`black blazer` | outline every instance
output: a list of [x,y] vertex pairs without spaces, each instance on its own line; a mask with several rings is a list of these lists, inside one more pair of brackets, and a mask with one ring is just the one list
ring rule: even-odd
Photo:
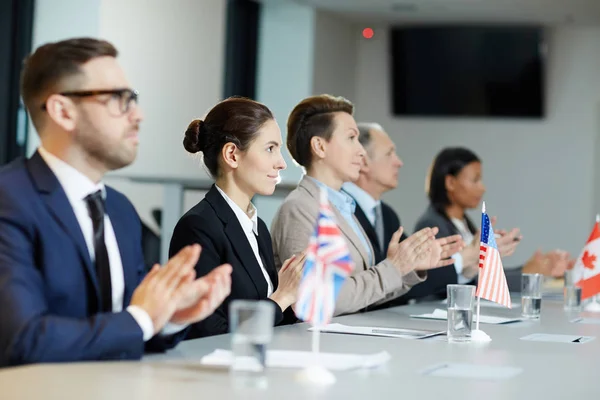
[[[382,209],[382,214],[384,222],[384,247],[382,250],[379,245],[375,229],[358,203],[355,209],[355,215],[361,225],[373,247],[375,258],[375,265],[386,258],[390,240],[391,240],[392,236],[400,227],[400,219],[391,207],[385,203],[381,201]],[[403,240],[407,237],[404,231],[399,241]]]
[[[384,223],[384,248],[380,249],[375,229],[367,217],[364,211],[357,203],[354,213],[366,234],[373,248],[376,264],[382,261],[386,258],[390,240],[395,232],[400,228],[400,219],[392,208],[382,201],[382,215]],[[375,306],[367,307],[362,311],[369,311],[407,304],[408,300],[404,296],[400,296],[385,303]],[[402,241],[408,237],[404,231],[399,241]]]
[[[435,269],[428,271],[428,276],[427,280],[413,287],[405,296],[412,298],[435,298],[442,299],[447,297],[446,285],[457,283],[457,276],[454,264],[448,266]],[[430,205],[418,220],[415,226],[415,231],[428,227],[438,227],[439,231],[436,237],[442,238],[460,233],[450,219],[431,205]],[[521,277],[521,267],[514,269],[505,269],[505,273],[510,291],[520,291]],[[471,220],[465,216],[469,229],[473,232],[477,229]],[[477,285],[478,280],[475,278],[468,283],[470,284]]]
[[[223,303],[213,314],[204,320],[192,325],[186,339],[229,333],[228,307],[231,301],[236,299],[253,300],[267,300],[267,283],[248,240],[235,214],[223,197],[213,185],[203,200],[187,212],[177,223],[170,243],[169,256],[171,257],[187,245],[198,243],[202,246],[202,251],[196,267],[197,276],[204,276],[219,265],[226,263],[232,265],[232,285],[230,294]],[[275,291],[278,285],[278,277],[274,263],[271,238],[266,224],[258,218],[258,244],[264,266],[269,275]],[[274,301],[275,311],[275,325],[282,324],[284,320],[284,313]],[[295,322],[291,307],[286,314],[285,322]]]

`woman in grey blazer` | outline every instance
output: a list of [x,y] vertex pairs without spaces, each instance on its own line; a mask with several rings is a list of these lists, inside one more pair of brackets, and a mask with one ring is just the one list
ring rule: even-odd
[[399,243],[402,227],[391,239],[386,259],[375,265],[372,246],[354,215],[355,202],[351,197],[340,190],[344,182],[357,179],[365,151],[358,140],[359,132],[353,116],[353,106],[347,99],[323,95],[308,98],[299,103],[290,114],[287,125],[287,147],[295,161],[306,169],[306,173],[296,189],[289,194],[275,216],[271,227],[275,264],[280,266],[284,260],[306,248],[319,214],[319,192],[325,190],[340,229],[346,240],[355,268],[342,287],[337,298],[334,315],[356,312],[390,300],[406,292],[413,286],[426,280],[426,270],[452,264],[451,255],[463,247],[459,234],[436,241],[437,228],[425,228]]
[[[435,226],[439,228],[438,237],[460,234],[467,245],[453,256],[455,263],[432,272],[427,282],[406,295],[411,298],[422,298],[426,296],[446,297],[446,284],[455,283],[477,283],[479,255],[479,230],[466,214],[466,210],[476,208],[480,205],[485,189],[482,178],[482,165],[478,156],[466,148],[444,148],[435,158],[429,172],[426,184],[426,191],[431,203],[415,224],[415,230]],[[545,254],[537,253],[532,256],[523,267],[504,269],[510,291],[520,291],[521,273],[541,273],[546,275],[562,277],[564,270],[572,264],[566,252],[552,251]],[[515,228],[509,232],[497,231],[496,242],[503,258],[513,254],[521,239],[520,231]]]

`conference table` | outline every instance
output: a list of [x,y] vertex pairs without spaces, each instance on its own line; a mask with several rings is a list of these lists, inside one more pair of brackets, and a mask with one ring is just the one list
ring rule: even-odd
[[[387,351],[392,357],[380,367],[347,371],[335,371],[336,383],[328,386],[308,385],[297,380],[298,369],[269,369],[266,374],[267,388],[235,386],[227,368],[201,365],[200,359],[216,349],[230,349],[230,335],[222,335],[183,342],[175,349],[165,353],[149,355],[137,362],[98,362],[26,366],[0,370],[0,400],[57,399],[158,399],[359,399],[368,400],[416,398],[424,400],[457,399],[497,400],[502,399],[561,399],[574,398],[597,399],[600,394],[600,325],[571,322],[578,316],[600,318],[600,313],[565,312],[560,299],[544,298],[540,321],[527,320],[503,325],[484,324],[480,326],[493,340],[486,343],[448,343],[444,335],[423,339],[408,339],[326,333],[320,333],[320,348],[322,352],[364,354]],[[349,325],[438,330],[446,330],[446,321],[411,318],[411,314],[429,313],[446,305],[439,303],[422,303],[338,317],[333,322]],[[432,367],[446,363],[468,364],[477,368],[492,366],[521,368],[520,374],[503,379],[482,379],[432,376],[423,373]],[[312,334],[307,323],[275,327],[273,340],[269,346],[270,350],[311,350]],[[558,343],[521,340],[525,336],[537,333],[564,334],[595,337],[585,343]],[[505,309],[483,306],[481,314],[488,315],[520,317],[520,307]]]

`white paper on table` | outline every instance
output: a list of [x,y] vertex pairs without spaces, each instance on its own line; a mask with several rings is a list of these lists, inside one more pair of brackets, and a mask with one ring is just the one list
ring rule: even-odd
[[[334,333],[351,334],[373,336],[391,337],[413,339],[421,339],[446,334],[446,331],[422,330],[399,328],[372,327],[360,326],[350,326],[337,323],[333,323],[320,328],[319,332]],[[308,329],[310,331],[317,329],[313,327]]]
[[[382,365],[392,358],[387,351],[365,355],[342,353],[315,353],[308,351],[268,350],[266,356],[266,365],[270,368],[296,368],[300,369],[316,365],[320,365],[330,370],[334,370],[341,371],[362,368],[374,368]],[[232,364],[233,355],[231,351],[222,349],[218,349],[203,357],[200,362],[204,365],[217,366],[228,366]]]
[[536,333],[538,334],[532,334],[522,337],[521,340],[532,341],[552,342],[565,343],[583,343],[588,342],[596,338],[592,336],[570,335],[556,334]]
[[[482,315],[480,314],[479,318],[480,318],[479,322],[489,324],[505,324],[522,321],[522,318],[511,318],[492,316]],[[433,313],[425,314],[414,315],[410,315],[410,317],[415,318],[425,319],[442,320],[447,320],[447,311],[440,309],[435,309]],[[477,315],[473,315],[473,323],[475,323],[477,319]]]
[[451,363],[443,363],[441,364],[437,364],[420,371],[420,373],[428,376],[445,377],[461,378],[495,380],[509,379],[521,373],[523,369],[518,367],[496,366],[471,364]]
[[591,318],[579,317],[570,321],[571,323],[590,324],[600,325],[600,318]]

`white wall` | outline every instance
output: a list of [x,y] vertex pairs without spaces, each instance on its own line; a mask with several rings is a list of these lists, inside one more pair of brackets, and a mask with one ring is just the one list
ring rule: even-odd
[[179,0],[175,1],[151,0],[102,0],[100,16],[100,36],[114,43],[120,52],[119,59],[133,85],[140,93],[140,103],[145,115],[140,136],[141,140],[138,158],[134,164],[118,172],[128,175],[197,177],[201,171],[197,168],[198,162],[186,153],[182,144],[185,128],[194,117],[202,117],[214,104],[222,99],[225,34],[225,0]]
[[[91,0],[83,2],[80,0],[55,0],[51,1],[43,0],[36,0],[34,7],[34,16],[32,38],[32,50],[45,43],[60,40],[76,36],[83,36],[96,37],[99,30],[99,13],[101,0]],[[32,124],[30,122],[27,143],[27,156],[31,155],[40,144],[39,139]]]
[[[289,113],[300,100],[312,94],[314,45],[315,19],[315,11],[312,7],[287,1],[273,0],[263,2],[260,16],[256,100],[265,103],[272,111],[282,132],[282,140],[286,143],[286,124]],[[284,197],[279,195],[273,196],[256,196],[254,202],[262,219],[269,226]],[[294,187],[302,176],[302,169],[294,163],[288,152],[284,150],[283,154],[288,167],[281,172],[282,184]]]
[[[132,183],[122,178],[132,176],[144,176],[201,178],[208,179],[207,175],[200,166],[200,158],[187,155],[182,144],[185,129],[192,118],[201,117],[222,97],[225,39],[225,0],[125,0],[37,0],[36,5],[34,27],[34,48],[45,42],[80,36],[98,37],[111,41],[120,52],[119,60],[132,84],[140,93],[140,102],[145,118],[141,126],[138,158],[130,167],[111,173],[106,182],[124,192],[132,201],[144,221],[156,228],[150,216],[150,210],[162,204],[162,188],[158,185]],[[185,195],[184,208],[189,208],[203,197],[203,192],[190,192]],[[31,153],[38,145],[37,135],[31,129],[29,149]]]
[[[120,51],[119,59],[133,85],[140,93],[140,103],[145,116],[141,126],[139,154],[136,160],[131,166],[111,174],[123,176],[184,177],[210,179],[201,166],[201,159],[186,152],[182,145],[185,129],[192,119],[204,116],[214,104],[222,99],[225,39],[225,0],[179,0],[166,2],[162,0],[103,0],[100,12],[100,36],[114,43]],[[125,193],[136,207],[142,219],[155,228],[154,222],[150,217],[151,208],[162,207],[163,193],[160,185],[123,182],[118,179],[106,179],[109,183]],[[184,211],[203,198],[203,192],[187,192],[184,201]]]
[[[258,52],[258,63],[256,96],[257,100],[264,103],[271,109],[281,129],[284,143],[286,139],[286,124],[289,113],[300,100],[312,94],[315,20],[315,10],[311,7],[291,2],[274,0],[263,3],[261,13]],[[284,157],[288,166],[281,174],[283,181],[295,183],[300,179],[302,172],[300,168],[294,164],[289,154],[285,152]]]
[[353,101],[355,97],[356,68],[358,56],[358,40],[360,36],[360,29],[335,15],[324,11],[319,11],[316,16],[315,31],[313,90],[314,94],[327,93],[345,97]]
[[[412,231],[416,220],[427,204],[424,192],[424,183],[426,171],[436,153],[446,146],[468,146],[484,160],[484,178],[488,189],[485,198],[490,214],[499,216],[499,227],[520,227],[525,237],[515,256],[504,263],[508,266],[523,262],[538,246],[546,250],[557,247],[565,249],[577,256],[589,233],[595,215],[600,209],[600,193],[598,175],[594,173],[600,156],[600,75],[600,28],[565,28],[561,27],[549,31],[548,78],[548,117],[538,121],[463,119],[449,119],[393,118],[390,113],[390,89],[388,69],[388,38],[384,30],[377,29],[374,39],[359,41],[356,93],[357,118],[380,122],[391,135],[405,164],[401,171],[399,188],[385,196],[402,218],[403,223]],[[475,211],[472,216],[479,222],[479,214]]]

